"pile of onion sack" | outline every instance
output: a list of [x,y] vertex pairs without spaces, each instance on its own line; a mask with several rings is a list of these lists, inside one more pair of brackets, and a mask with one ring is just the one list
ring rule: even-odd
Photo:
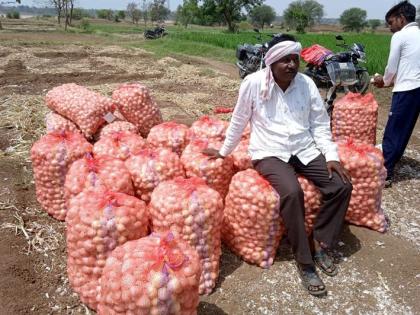
[[83,191],[88,188],[100,187],[117,192],[121,192],[130,195],[134,195],[134,190],[131,176],[123,161],[109,156],[101,156],[94,158],[91,154],[87,154],[82,158],[74,161],[70,167],[66,176],[65,187],[65,194],[66,200],[69,200]]
[[64,132],[64,131],[76,133],[81,133],[80,129],[71,121],[58,114],[54,112],[50,112],[46,114],[45,119],[46,131],[47,133]]
[[185,242],[170,233],[155,233],[140,239],[128,242],[114,250],[106,261],[101,278],[100,296],[98,308],[98,314],[102,315],[117,314],[177,314],[196,315],[199,299],[198,288],[201,271],[199,258],[197,252]]
[[93,309],[97,309],[97,305],[99,301],[99,282],[106,259],[118,245],[123,245],[128,241],[138,239],[148,234],[148,217],[145,203],[130,195],[99,189],[89,188],[70,200],[66,221],[67,233],[67,253],[68,257],[67,264],[69,280],[72,287],[79,295],[82,301]]
[[385,232],[387,228],[387,221],[381,207],[381,198],[386,176],[386,170],[384,166],[384,159],[381,151],[372,145],[354,142],[351,138],[338,144],[338,148],[340,160],[344,167],[351,174],[353,189],[349,207],[346,216],[346,220],[351,223],[357,225],[365,226],[380,232]]
[[41,205],[50,215],[59,220],[64,220],[66,216],[67,210],[64,186],[67,172],[73,162],[83,157],[92,151],[92,145],[79,133],[74,133],[66,131],[56,132],[47,134],[34,143],[31,149],[31,158],[34,175],[37,199]]
[[181,156],[181,161],[186,171],[186,175],[189,177],[198,177],[204,179],[207,185],[219,192],[223,199],[226,196],[231,179],[234,173],[234,169],[233,160],[231,156],[215,159],[209,157],[203,153],[203,150],[210,148],[216,149],[220,149],[223,143],[220,141],[212,139],[208,140],[204,139],[197,139],[191,141],[184,150]]
[[131,175],[137,196],[144,201],[148,203],[150,201],[150,197],[153,191],[158,184],[164,181],[178,177],[185,177],[185,172],[178,155],[169,149],[161,148],[157,148],[155,149],[144,149],[130,156],[125,163]]
[[113,121],[100,129],[100,131],[97,138],[101,138],[105,136],[108,136],[115,133],[127,131],[128,132],[136,134],[138,133],[138,128],[133,124],[129,122],[125,121]]
[[222,239],[231,250],[247,262],[258,265],[263,268],[267,268],[273,264],[275,255],[282,233],[282,226],[279,214],[279,207],[280,197],[270,184],[253,169],[249,169],[236,173],[233,177],[225,201],[224,218],[222,226]]
[[191,131],[186,125],[173,122],[164,122],[164,123],[154,126],[150,131],[148,135],[147,140],[152,146],[157,147],[161,147],[170,149],[176,153],[180,156],[185,148],[189,142],[191,137]]
[[49,108],[64,117],[68,119],[78,126],[82,132],[89,140],[96,132],[105,122],[104,116],[109,113],[113,112],[115,108],[114,102],[110,99],[79,85],[72,83],[56,87],[49,91],[46,96],[46,103]]
[[112,99],[115,101],[119,111],[129,122],[133,124],[139,129],[140,133],[143,137],[146,137],[153,126],[159,124],[163,121],[161,113],[155,102],[151,96],[148,88],[138,83],[131,83],[122,85],[112,93]]
[[95,157],[106,156],[114,157],[123,161],[127,160],[133,154],[138,152],[147,148],[148,146],[145,140],[140,135],[127,131],[120,131],[118,132],[114,132],[108,135],[102,137],[94,144],[93,148],[93,152]]
[[224,140],[228,123],[217,118],[212,117],[208,116],[203,116],[193,123],[190,129],[192,134],[191,137],[201,139],[216,139],[221,141]]
[[218,192],[207,186],[204,180],[196,177],[193,177],[188,179],[180,178],[163,182],[159,184],[153,192],[149,208],[153,231],[164,231],[168,229],[177,233],[185,241],[197,250],[200,260],[202,273],[200,279],[199,292],[207,294],[211,292],[215,285],[219,272],[219,264],[221,252],[221,227],[223,216],[223,201]]
[[376,134],[378,111],[378,105],[372,93],[368,93],[365,95],[350,92],[343,97],[335,102],[332,117],[332,133],[334,141],[344,140],[348,138],[351,138],[358,141],[374,145],[376,144]]
[[[213,159],[203,153],[207,148],[220,149],[225,138],[228,123],[216,117],[203,116],[193,123],[191,127],[171,121],[163,123],[161,114],[149,90],[139,82],[120,85],[112,94],[112,99],[75,84],[65,84],[52,89],[46,95],[46,103],[52,111],[46,115],[46,134],[32,145],[31,155],[37,198],[44,210],[56,219],[66,221],[68,275],[70,284],[84,304],[102,314],[196,314],[200,294],[210,294],[215,288],[219,274],[222,239],[227,247],[247,262],[265,268],[272,266],[281,237],[286,232],[279,213],[280,196],[253,168],[248,152],[250,126],[245,129],[240,143],[233,153],[223,159]],[[371,145],[348,140],[339,142],[339,154],[344,167],[352,174],[354,188],[346,219],[353,224],[363,225],[379,231],[386,231],[386,220],[379,205],[385,176],[382,153]],[[299,175],[298,179],[304,193],[306,231],[311,233],[322,202],[321,194],[309,180]]]

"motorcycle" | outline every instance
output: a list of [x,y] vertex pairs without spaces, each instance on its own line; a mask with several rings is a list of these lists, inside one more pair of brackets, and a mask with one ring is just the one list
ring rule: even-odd
[[161,38],[167,35],[168,35],[165,28],[160,26],[158,26],[153,30],[146,30],[144,31],[144,35],[145,39],[154,39]]
[[[345,93],[350,92],[357,92],[363,94],[367,91],[370,81],[370,77],[366,67],[359,65],[366,62],[366,54],[363,45],[359,43],[347,44],[341,35],[337,35],[336,39],[338,43],[336,45],[347,50],[337,53],[331,53],[325,54],[323,59],[319,62],[309,61],[305,68],[304,73],[313,79],[317,87],[326,91],[324,101],[329,115],[331,115],[333,110],[333,103],[337,96],[337,91],[342,88]],[[317,47],[323,48],[321,45]]]
[[264,61],[264,57],[268,49],[268,42],[261,43],[262,39],[261,34],[257,28],[253,30],[257,33],[256,38],[259,43],[254,45],[246,43],[242,45],[238,45],[236,51],[236,56],[238,60],[236,64],[239,70],[239,75],[241,79],[245,78],[248,75],[261,69],[265,67]]

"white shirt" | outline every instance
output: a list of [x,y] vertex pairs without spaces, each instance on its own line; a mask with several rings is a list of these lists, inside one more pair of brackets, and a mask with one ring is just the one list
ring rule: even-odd
[[383,78],[385,86],[390,86],[393,82],[394,84],[393,92],[409,91],[420,87],[420,30],[416,22],[412,22],[403,27],[401,30],[393,34],[391,41],[391,46],[388,61]]
[[241,85],[237,103],[233,112],[224,143],[219,153],[223,156],[230,154],[236,147],[248,122],[250,122],[251,131],[249,149],[252,160],[274,156],[285,162],[289,161],[291,155],[296,155],[302,163],[306,165],[321,153],[323,153],[327,161],[339,161],[336,144],[332,140],[330,129],[330,121],[319,92],[314,82],[304,74],[298,73],[285,92],[273,81],[269,89],[271,96],[267,101],[263,101],[260,96],[261,87],[265,78],[265,71],[261,70],[246,77]]

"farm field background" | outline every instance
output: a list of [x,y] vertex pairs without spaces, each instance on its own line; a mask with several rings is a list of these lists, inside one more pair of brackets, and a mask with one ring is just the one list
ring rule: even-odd
[[[78,27],[70,28],[68,32],[83,35],[95,35],[108,38],[125,38],[120,44],[130,47],[141,47],[153,51],[159,58],[169,53],[182,54],[205,57],[221,61],[235,63],[235,50],[238,44],[249,43],[254,44],[258,42],[255,31],[250,30],[235,33],[227,33],[224,28],[193,26],[186,28],[180,26],[170,25],[166,27],[169,34],[166,38],[149,41],[138,40],[137,35],[141,37],[144,29],[153,28],[152,24],[145,27],[141,22],[138,26],[125,23],[118,23],[91,21],[85,30]],[[345,33],[336,27],[330,27],[332,31],[300,34],[291,33],[301,42],[303,47],[307,47],[313,44],[318,44],[336,52],[344,49],[336,46],[335,35],[342,34],[347,44],[361,43],[365,46],[367,59],[366,66],[370,74],[383,73],[387,62],[391,37],[390,33],[379,32],[375,33]],[[261,31],[263,42],[270,40],[270,35],[285,32],[285,29],[269,28]],[[54,28],[56,26],[47,20],[36,21]]]
[[[240,82],[234,63],[236,44],[244,42],[255,42],[255,33],[227,34],[220,29],[195,27],[186,30],[172,26],[168,28],[170,35],[162,40],[144,41],[142,34],[143,28],[126,24],[92,23],[87,33],[73,27],[67,34],[50,21],[27,19],[19,21],[2,21],[5,30],[0,31],[0,270],[0,314],[94,314],[79,301],[69,286],[66,271],[65,225],[49,217],[36,202],[32,170],[29,155],[30,146],[45,132],[44,116],[48,110],[43,99],[48,90],[64,83],[75,82],[108,96],[119,84],[129,81],[139,81],[149,87],[165,119],[190,124],[203,114],[211,114],[216,106],[234,106]],[[272,315],[284,313],[315,314],[419,314],[420,309],[418,280],[420,276],[420,215],[418,191],[420,180],[420,129],[417,125],[402,162],[396,171],[396,183],[382,194],[383,208],[390,220],[389,232],[382,234],[355,226],[346,226],[341,238],[340,252],[343,256],[339,276],[325,279],[330,294],[324,299],[311,298],[300,286],[289,246],[282,244],[274,264],[268,271],[246,264],[224,247],[222,256],[219,281],[213,294],[201,297],[198,315]],[[380,61],[386,64],[390,34],[343,34],[349,44],[359,38],[367,47],[369,61]],[[387,116],[391,95],[391,90],[369,88],[380,104],[377,138],[380,143]],[[297,36],[305,46],[315,43],[334,49],[336,31],[327,34],[311,33]],[[363,36],[372,41],[369,45],[362,41]],[[370,73],[383,71],[373,68]],[[222,115],[222,119],[229,119],[229,115]]]

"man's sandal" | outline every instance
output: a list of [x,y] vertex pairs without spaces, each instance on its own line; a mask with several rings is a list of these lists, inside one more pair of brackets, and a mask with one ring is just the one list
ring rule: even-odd
[[297,265],[298,273],[301,279],[302,284],[309,294],[310,294],[317,297],[325,295],[327,291],[325,285],[316,272],[315,268],[312,266],[305,267],[297,263]]
[[329,276],[333,276],[337,275],[338,271],[338,269],[333,260],[325,251],[321,249],[321,250],[315,252],[313,257],[315,264],[319,267],[321,271]]

